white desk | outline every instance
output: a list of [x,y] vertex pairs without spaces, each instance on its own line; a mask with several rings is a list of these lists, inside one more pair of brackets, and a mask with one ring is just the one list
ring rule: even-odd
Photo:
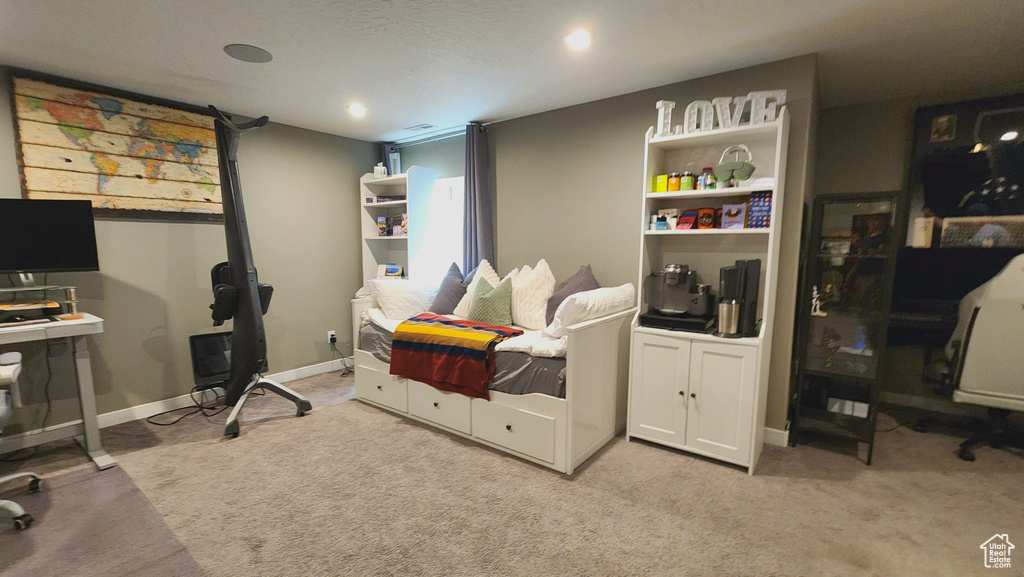
[[90,360],[85,336],[103,332],[103,319],[84,313],[82,319],[16,326],[0,326],[0,346],[34,341],[69,338],[74,358],[83,420],[66,425],[38,431],[33,431],[10,437],[0,438],[0,454],[72,436],[79,437],[79,441],[95,464],[101,471],[117,464],[102,448],[100,438]]

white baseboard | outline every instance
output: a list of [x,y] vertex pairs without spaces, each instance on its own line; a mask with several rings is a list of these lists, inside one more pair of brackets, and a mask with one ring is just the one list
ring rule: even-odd
[[764,442],[772,445],[786,447],[789,445],[788,438],[789,440],[789,431],[765,427],[764,432]]
[[[135,406],[120,410],[98,415],[98,424],[100,428],[104,428],[132,421],[146,418],[169,411],[194,406],[193,398],[189,394]],[[284,383],[324,373],[340,370],[345,367],[341,358],[336,360],[298,368],[273,374],[265,375],[266,379]]]
[[273,374],[265,375],[265,378],[283,383],[309,377],[319,374],[340,370],[344,368],[343,358],[330,361]]

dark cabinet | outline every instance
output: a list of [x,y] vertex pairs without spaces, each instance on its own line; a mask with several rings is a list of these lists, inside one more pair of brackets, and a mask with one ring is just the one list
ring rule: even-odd
[[868,444],[867,464],[872,458],[880,378],[884,373],[886,342],[897,247],[905,244],[899,224],[897,192],[819,196],[815,199],[811,232],[805,252],[803,282],[799,310],[796,350],[798,367],[792,399],[793,442],[798,444],[812,435],[829,435]]

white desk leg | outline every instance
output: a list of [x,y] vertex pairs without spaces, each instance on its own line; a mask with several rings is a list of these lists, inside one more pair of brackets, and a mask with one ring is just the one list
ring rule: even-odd
[[116,461],[102,449],[99,431],[94,389],[89,355],[85,336],[76,336],[71,339],[79,390],[86,452],[100,470],[106,469],[116,465]]

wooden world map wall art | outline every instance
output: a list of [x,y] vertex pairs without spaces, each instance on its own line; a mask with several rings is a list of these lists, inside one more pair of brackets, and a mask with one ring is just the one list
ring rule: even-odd
[[102,88],[14,75],[13,80],[13,103],[17,126],[18,156],[24,194],[27,199],[90,200],[97,214],[114,216],[180,218],[192,220],[218,220],[223,219],[219,169],[213,118],[194,107],[180,107],[137,101],[140,97]]

